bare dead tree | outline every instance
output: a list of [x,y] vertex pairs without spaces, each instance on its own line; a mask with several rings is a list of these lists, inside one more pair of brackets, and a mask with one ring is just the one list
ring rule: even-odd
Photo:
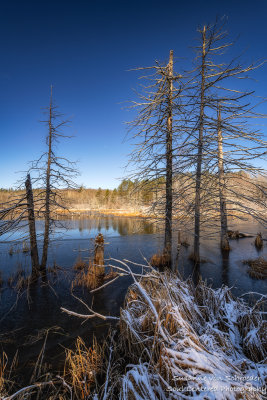
[[55,214],[61,209],[67,209],[66,202],[63,197],[64,190],[58,190],[61,189],[76,188],[73,178],[77,176],[78,172],[75,163],[70,161],[66,158],[56,154],[56,145],[61,138],[71,138],[61,130],[70,122],[62,119],[62,114],[58,112],[57,107],[53,101],[52,85],[51,87],[50,102],[48,109],[48,120],[44,121],[48,127],[48,131],[46,141],[47,151],[44,152],[38,160],[33,161],[30,169],[35,175],[34,181],[40,188],[38,195],[38,200],[41,204],[38,211],[39,217],[44,218],[44,224],[43,247],[40,269],[44,271],[46,267],[51,230],[56,224]]
[[230,249],[228,237],[227,209],[226,200],[225,180],[224,171],[223,148],[222,132],[221,123],[221,114],[220,103],[218,106],[218,126],[217,130],[218,152],[218,175],[219,191],[220,209],[221,231],[221,249],[224,251],[229,251]]
[[178,146],[177,145],[179,134],[182,130],[182,117],[180,117],[179,126],[172,121],[177,120],[176,114],[182,114],[181,95],[182,92],[181,75],[175,74],[173,68],[173,52],[171,49],[168,64],[162,64],[158,62],[152,67],[146,68],[137,68],[142,71],[145,70],[150,73],[140,78],[145,80],[146,84],[142,86],[142,90],[138,95],[138,101],[133,101],[131,109],[138,109],[138,114],[135,120],[130,123],[131,138],[136,146],[130,156],[130,160],[129,164],[134,168],[130,178],[135,178],[136,186],[138,188],[147,186],[156,193],[152,206],[154,211],[158,205],[164,209],[165,220],[165,224],[164,254],[169,261],[167,264],[171,265],[172,233],[173,195],[173,155]]
[[[50,237],[52,230],[57,224],[56,216],[60,209],[67,210],[67,204],[64,198],[64,190],[70,188],[76,188],[73,178],[78,174],[75,164],[67,159],[56,154],[56,146],[60,139],[71,137],[64,134],[61,128],[65,127],[68,121],[61,119],[62,114],[58,113],[57,108],[53,103],[51,86],[50,103],[48,109],[48,120],[45,121],[48,127],[48,131],[46,139],[47,150],[42,154],[38,160],[31,162],[31,166],[28,172],[26,181],[22,185],[27,190],[21,190],[16,194],[11,196],[9,200],[1,205],[0,214],[0,235],[9,234],[11,235],[16,232],[21,232],[23,228],[28,228],[29,233],[26,237],[30,239],[32,267],[33,275],[37,275],[38,271],[44,272],[46,268]],[[41,263],[39,263],[36,228],[36,218],[44,220],[44,226],[42,256]],[[35,187],[34,191],[32,188],[32,182]]]
[[172,202],[173,188],[173,98],[173,52],[171,49],[169,58],[167,82],[168,86],[168,105],[166,145],[166,201],[165,224],[165,231],[164,252],[166,253],[171,265],[172,243],[172,218],[173,206]]
[[[223,24],[217,23],[213,25],[205,26],[199,30],[200,36],[200,44],[196,49],[197,53],[195,70],[196,74],[192,81],[188,96],[192,99],[188,104],[188,112],[191,118],[192,133],[190,146],[187,151],[187,155],[191,162],[190,170],[195,164],[195,173],[194,178],[188,186],[187,191],[192,189],[192,182],[195,181],[195,195],[192,204],[194,212],[194,244],[193,257],[196,262],[200,262],[200,232],[201,224],[206,221],[206,216],[209,212],[214,215],[218,198],[220,202],[221,228],[221,241],[223,247],[227,247],[227,240],[226,236],[227,228],[225,190],[226,185],[225,181],[224,167],[228,168],[231,164],[231,171],[237,168],[253,171],[258,173],[263,169],[254,167],[251,161],[262,156],[266,150],[265,144],[258,132],[245,130],[245,120],[248,116],[255,117],[254,107],[247,103],[247,98],[253,92],[243,91],[234,86],[234,80],[247,77],[248,73],[259,67],[262,63],[252,64],[245,67],[240,63],[238,58],[226,62],[222,59],[227,49],[234,44],[226,42],[227,34],[224,30]],[[223,145],[226,141],[232,155],[223,158]],[[225,122],[221,122],[221,113],[226,113],[228,124],[227,131]],[[218,101],[222,111],[217,115]],[[232,123],[235,118],[237,120],[236,124]],[[246,143],[240,145],[241,140]],[[214,171],[218,167],[218,174]],[[235,205],[240,206],[236,200]]]

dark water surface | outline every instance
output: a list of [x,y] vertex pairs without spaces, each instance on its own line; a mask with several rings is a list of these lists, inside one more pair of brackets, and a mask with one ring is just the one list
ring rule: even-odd
[[[30,373],[32,366],[44,343],[45,329],[50,329],[46,346],[46,361],[51,364],[54,370],[62,367],[64,348],[72,346],[77,336],[81,336],[88,344],[92,343],[93,335],[102,339],[108,332],[109,324],[102,320],[92,319],[85,322],[77,318],[61,313],[60,306],[85,314],[89,311],[71,294],[71,283],[75,277],[73,266],[78,256],[88,260],[93,248],[93,239],[100,231],[105,237],[105,258],[126,259],[139,263],[143,263],[162,248],[163,238],[160,227],[155,223],[139,218],[100,216],[98,217],[85,217],[64,221],[69,230],[58,229],[54,234],[54,238],[49,250],[49,266],[58,265],[61,269],[56,273],[48,273],[46,282],[33,285],[29,291],[22,289],[19,293],[8,285],[8,278],[21,270],[25,271],[25,276],[30,274],[30,254],[22,251],[22,244],[18,242],[10,242],[7,237],[0,244],[0,268],[3,284],[0,293],[0,351],[5,351],[11,360],[17,349],[21,366]],[[222,258],[218,243],[218,238],[206,236],[202,241],[202,257],[207,261],[200,266],[200,275],[216,288],[224,284],[231,287],[234,294],[238,296],[251,291],[267,294],[267,282],[250,278],[247,272],[247,266],[243,264],[243,260],[260,256],[267,257],[267,241],[261,252],[257,252],[253,244],[254,238],[247,238],[231,241],[231,251],[228,258]],[[74,287],[73,293],[102,314],[117,316],[131,279],[123,276],[113,284],[96,293],[93,297],[86,288]],[[192,246],[188,248],[181,247],[179,262],[179,272],[186,278],[192,274],[194,266],[188,259]],[[245,233],[254,234],[261,231],[266,240],[267,231],[252,223],[240,223],[233,228]],[[191,243],[190,235],[182,232],[182,238],[186,238]],[[42,232],[42,221],[38,221],[38,231]],[[176,244],[174,239],[173,249],[175,253]],[[13,255],[8,254],[12,246]],[[134,267],[135,271],[140,271],[140,267]]]

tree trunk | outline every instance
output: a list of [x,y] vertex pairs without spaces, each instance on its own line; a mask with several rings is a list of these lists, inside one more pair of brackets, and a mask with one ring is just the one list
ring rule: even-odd
[[218,164],[219,186],[220,209],[221,229],[221,249],[224,251],[229,251],[230,249],[227,233],[228,228],[227,223],[227,209],[226,205],[225,182],[224,172],[223,151],[222,133],[221,122],[221,115],[220,104],[218,107],[218,127],[217,131],[218,149]]
[[202,57],[201,80],[200,108],[199,125],[198,152],[197,157],[196,179],[195,208],[195,218],[194,241],[194,249],[193,258],[197,264],[200,262],[200,220],[201,198],[201,189],[202,167],[203,143],[204,117],[205,99],[205,69],[206,45],[206,27],[204,26],[202,33]]
[[33,194],[30,175],[29,173],[25,182],[27,200],[28,218],[28,222],[30,238],[31,255],[32,269],[32,274],[33,276],[37,276],[39,271],[39,262],[38,251],[36,235],[35,218],[34,211],[34,207]]
[[52,142],[52,129],[53,131],[52,124],[52,85],[51,87],[51,92],[49,112],[49,120],[48,124],[49,124],[48,147],[47,163],[46,176],[46,185],[45,208],[45,225],[44,232],[43,249],[41,267],[42,271],[46,269],[48,249],[49,243],[50,218],[50,198],[51,190],[50,186],[51,170],[51,164]]
[[173,162],[172,158],[173,154],[172,141],[172,136],[173,132],[172,121],[173,117],[172,112],[172,104],[173,82],[173,51],[171,50],[170,52],[168,68],[169,97],[168,102],[167,132],[166,141],[166,200],[165,223],[165,233],[164,252],[167,257],[168,265],[171,266],[172,258],[172,174],[173,176],[172,167]]

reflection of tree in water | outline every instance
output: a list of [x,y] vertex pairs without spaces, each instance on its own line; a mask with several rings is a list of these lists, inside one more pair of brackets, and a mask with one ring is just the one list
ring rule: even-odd
[[102,222],[100,218],[98,220],[98,228],[97,228],[99,232],[101,232],[102,226]]
[[94,217],[81,218],[77,220],[72,221],[72,226],[76,226],[81,234],[86,228],[90,233],[90,230],[96,230],[99,232],[104,229],[107,231],[114,230],[112,231],[117,232],[122,236],[134,234],[152,234],[157,232],[161,229],[154,223],[145,219],[137,218],[122,217],[112,216],[92,216]]
[[118,222],[118,233],[122,236],[129,234],[129,220],[124,221],[126,220],[123,218],[124,219],[119,219]]
[[79,232],[82,232],[84,230],[85,220],[83,219],[79,219],[78,225],[80,226],[78,226]]
[[224,252],[222,255],[222,284],[228,286],[229,286],[229,252]]
[[122,218],[120,217],[115,220],[115,219],[112,221],[113,229],[118,231],[119,234],[123,236],[123,235],[140,234],[151,234],[156,232],[157,230],[157,226],[152,223],[148,221],[143,219],[127,218]]
[[110,227],[110,218],[109,217],[105,217],[105,229],[108,231]]
[[112,218],[111,220],[112,226],[113,231],[116,232],[118,231],[118,222],[116,218]]
[[146,234],[152,234],[156,232],[156,226],[151,223],[147,222],[148,221],[143,221],[143,232]]

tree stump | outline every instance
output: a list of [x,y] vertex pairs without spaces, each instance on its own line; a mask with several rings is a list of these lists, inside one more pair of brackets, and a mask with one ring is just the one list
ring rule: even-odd
[[104,239],[103,235],[100,233],[96,236],[95,240],[94,255],[93,263],[94,267],[95,278],[96,277],[97,286],[100,286],[103,282],[105,274],[104,259]]
[[258,233],[257,235],[254,243],[256,248],[259,249],[261,249],[263,246],[263,241],[261,233]]

